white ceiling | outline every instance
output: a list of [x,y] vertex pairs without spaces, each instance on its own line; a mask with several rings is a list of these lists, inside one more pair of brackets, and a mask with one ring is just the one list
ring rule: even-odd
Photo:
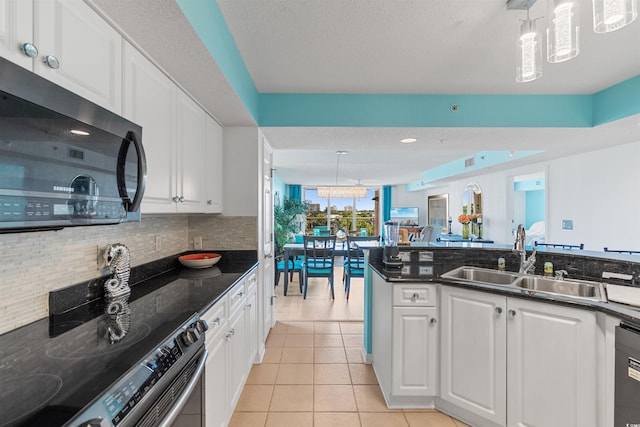
[[[516,38],[524,11],[509,11],[504,0],[216,0],[259,92],[321,93],[446,94],[592,94],[640,73],[640,20],[615,33],[596,35],[591,28],[591,0],[581,0],[581,51],[577,58],[562,64],[544,64],[542,79],[521,85],[515,82]],[[544,154],[518,161],[523,164],[639,140],[640,118],[633,117],[593,129],[440,128],[262,128],[275,151],[274,162],[278,176],[286,182],[308,185],[336,183],[336,150],[346,150],[350,153],[340,159],[338,184],[362,183],[368,185],[397,184],[420,180],[424,171],[482,150],[545,150]],[[173,0],[90,0],[189,91],[224,125],[249,125],[252,120]],[[540,0],[531,9],[531,17],[547,16],[546,1]],[[411,136],[419,139],[416,144],[400,144],[400,139]]]

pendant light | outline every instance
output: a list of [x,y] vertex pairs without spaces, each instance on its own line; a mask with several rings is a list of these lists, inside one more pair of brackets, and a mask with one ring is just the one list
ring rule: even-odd
[[542,72],[541,67],[542,59],[540,37],[536,30],[535,20],[529,19],[529,9],[527,9],[527,19],[523,21],[520,30],[520,34],[517,43],[520,63],[517,69],[516,82],[528,82],[536,80],[542,76]]
[[637,4],[636,0],[593,0],[593,17],[594,31],[597,33],[605,33],[614,31],[624,27],[634,21],[637,17]]
[[549,8],[547,34],[547,59],[549,63],[557,63],[569,60],[577,56],[579,52],[579,36],[580,32],[578,2],[566,0],[549,0],[548,4]]

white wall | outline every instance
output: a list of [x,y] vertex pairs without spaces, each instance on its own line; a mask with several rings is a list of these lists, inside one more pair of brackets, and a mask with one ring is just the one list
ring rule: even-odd
[[[457,234],[461,234],[461,225],[455,220],[461,211],[463,189],[468,182],[475,181],[482,187],[483,207],[483,236],[498,243],[509,244],[513,243],[513,177],[530,173],[544,172],[546,176],[547,231],[546,240],[550,242],[578,244],[583,242],[588,250],[602,251],[604,246],[614,249],[640,250],[640,229],[635,223],[634,213],[640,212],[640,198],[634,191],[640,182],[640,169],[637,165],[640,155],[640,141],[624,145],[513,169],[481,175],[452,182],[447,186],[414,192],[425,197],[429,195],[449,194],[449,210],[453,220],[452,231]],[[574,220],[574,230],[562,230],[562,219]]]
[[427,200],[424,192],[422,191],[407,192],[404,186],[394,186],[391,191],[392,195],[392,200],[391,207],[419,207],[419,225],[426,225],[427,221]]
[[223,149],[223,174],[224,178],[223,187],[224,200],[223,205],[223,214],[227,216],[258,216],[258,194],[259,170],[261,163],[259,156],[259,131],[257,127],[225,127],[223,131],[224,144]]

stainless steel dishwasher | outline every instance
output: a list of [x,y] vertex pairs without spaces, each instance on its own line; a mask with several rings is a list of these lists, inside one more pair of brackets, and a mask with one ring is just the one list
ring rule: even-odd
[[616,327],[615,354],[615,396],[614,427],[640,427],[640,327],[635,326],[621,322],[621,325]]

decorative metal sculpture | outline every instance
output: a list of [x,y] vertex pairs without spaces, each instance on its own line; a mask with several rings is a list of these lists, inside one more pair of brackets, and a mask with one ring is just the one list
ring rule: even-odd
[[130,309],[128,300],[131,290],[128,284],[130,273],[130,256],[128,248],[124,244],[117,243],[115,244],[106,246],[104,254],[106,265],[110,268],[111,274],[105,283],[106,314],[111,318],[111,324],[107,328],[110,341],[112,344],[124,339],[130,328]]

